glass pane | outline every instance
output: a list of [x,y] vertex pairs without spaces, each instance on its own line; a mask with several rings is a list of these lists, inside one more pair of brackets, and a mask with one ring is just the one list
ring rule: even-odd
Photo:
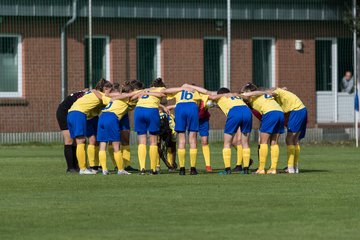
[[138,80],[144,83],[147,88],[157,76],[157,68],[156,70],[157,57],[156,53],[157,39],[146,39],[142,38],[137,40],[137,76]]
[[331,66],[332,68],[331,59],[331,51],[332,41],[330,40],[317,40],[315,45],[316,51],[316,90],[319,91],[331,91],[332,89],[332,75]]
[[[346,92],[346,86],[344,86],[348,84],[342,84],[343,79],[345,76],[346,72],[350,72],[352,76],[353,70],[353,40],[350,38],[339,38],[338,40],[337,38],[338,50],[338,90],[339,92],[343,91]],[[352,92],[351,90],[350,93]]]
[[0,92],[18,92],[18,60],[17,53],[18,38],[14,37],[0,37]]
[[257,40],[253,40],[253,83],[258,86],[260,87],[269,88],[271,85],[272,67],[271,44],[271,40],[269,39],[261,40],[255,39]]
[[[95,87],[96,83],[102,78],[106,78],[106,39],[104,38],[93,38],[92,41],[92,87]],[[85,87],[88,88],[89,86],[89,39],[86,39],[85,50]]]
[[221,84],[224,69],[223,64],[223,40],[217,39],[205,39],[204,42],[204,84],[205,88],[214,91],[218,90],[220,87],[220,82]]

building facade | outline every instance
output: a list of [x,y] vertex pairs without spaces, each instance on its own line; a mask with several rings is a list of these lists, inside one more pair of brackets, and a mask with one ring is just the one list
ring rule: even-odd
[[[232,1],[231,44],[231,69],[228,73],[226,10],[226,1],[160,1],[94,1],[92,24],[92,78],[94,82],[102,76],[113,82],[122,82],[127,79],[138,79],[148,84],[156,77],[161,76],[169,87],[192,83],[214,90],[226,85],[236,92],[249,81],[264,87],[285,86],[300,97],[309,110],[309,128],[315,128],[325,124],[344,124],[353,122],[353,94],[341,93],[341,79],[345,71],[352,71],[352,34],[343,21],[343,15],[352,2],[339,0],[293,1]],[[0,133],[30,132],[53,132],[58,131],[55,115],[56,109],[62,98],[62,86],[66,86],[65,92],[70,93],[89,86],[89,42],[87,1],[20,1],[0,0],[0,113]],[[61,29],[72,16],[76,4],[76,20],[66,28],[67,36],[67,82],[63,84],[61,76]],[[220,111],[212,109],[211,129],[222,129],[225,118]],[[229,74],[232,81],[227,81]]]

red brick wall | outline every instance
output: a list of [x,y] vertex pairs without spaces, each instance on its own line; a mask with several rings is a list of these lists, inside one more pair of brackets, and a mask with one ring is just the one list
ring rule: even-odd
[[[226,27],[220,31],[215,30],[214,21],[194,20],[179,21],[173,20],[162,21],[156,20],[94,19],[93,35],[104,35],[110,37],[110,63],[111,67],[110,80],[121,82],[128,78],[136,79],[136,36],[161,36],[161,45],[162,75],[167,85],[171,87],[187,82],[203,85],[203,37],[220,36],[226,37]],[[315,126],[315,37],[331,37],[350,36],[346,28],[339,23],[307,22],[233,21],[232,30],[232,69],[231,74],[232,78],[231,87],[233,91],[237,91],[246,83],[252,80],[252,37],[274,37],[276,41],[276,82],[278,86],[286,86],[303,100],[309,110],[309,120],[310,126]],[[60,65],[60,28],[65,19],[36,18],[19,19],[11,18],[5,18],[0,26],[0,33],[6,33],[21,34],[23,39],[23,94],[28,106],[8,106],[17,104],[15,100],[0,99],[0,109],[2,113],[0,121],[0,132],[54,131],[58,130],[55,118],[55,111],[61,98]],[[83,88],[84,80],[84,38],[87,34],[87,21],[79,18],[68,30],[68,76],[69,86],[68,91],[72,92]],[[219,110],[213,108],[212,112],[211,128],[218,129],[223,127],[225,118]],[[304,48],[302,52],[295,51],[295,39],[303,40]]]

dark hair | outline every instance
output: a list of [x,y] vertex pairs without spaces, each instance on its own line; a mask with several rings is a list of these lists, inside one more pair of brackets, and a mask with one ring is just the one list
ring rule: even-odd
[[156,79],[155,79],[151,85],[151,87],[166,87],[162,79],[163,78],[158,78]]
[[133,90],[132,86],[128,85],[126,85],[122,87],[122,92],[124,93],[128,93],[132,91],[133,91]]
[[219,89],[218,88],[217,94],[231,93],[229,92],[231,91],[227,88],[223,87]]
[[116,82],[116,83],[113,84],[112,89],[111,91],[114,92],[120,92],[120,84]]
[[112,88],[113,85],[108,81],[105,79],[103,77],[97,84],[96,83],[95,90],[102,92],[104,91],[104,88]]
[[132,80],[130,84],[130,85],[134,91],[135,89],[137,90],[144,89],[144,84],[141,82],[137,80]]
[[249,82],[244,86],[242,87],[240,91],[241,93],[244,92],[250,92],[258,90],[258,87],[254,84],[250,82]]
[[166,106],[168,104],[168,100],[165,98],[163,98],[160,102],[160,104]]

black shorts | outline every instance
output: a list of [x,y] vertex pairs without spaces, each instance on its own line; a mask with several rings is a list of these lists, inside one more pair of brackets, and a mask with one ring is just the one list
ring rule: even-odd
[[67,118],[68,110],[63,108],[64,107],[59,106],[56,113],[56,116],[60,130],[68,130],[67,122]]

